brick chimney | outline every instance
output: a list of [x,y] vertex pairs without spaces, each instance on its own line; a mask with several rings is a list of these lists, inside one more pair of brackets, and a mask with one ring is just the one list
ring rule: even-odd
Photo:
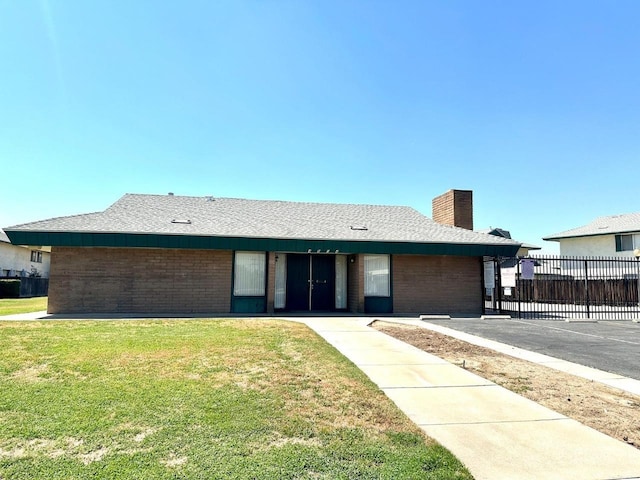
[[473,230],[473,203],[471,190],[458,190],[452,189],[432,200],[432,216],[434,221],[442,224],[455,226],[471,230]]

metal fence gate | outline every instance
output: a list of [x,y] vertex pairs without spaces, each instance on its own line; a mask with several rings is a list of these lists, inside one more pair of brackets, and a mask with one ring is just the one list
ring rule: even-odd
[[503,313],[522,318],[549,318],[640,319],[640,259],[609,257],[582,257],[536,256],[537,257],[485,258],[484,266],[485,312],[490,313]]

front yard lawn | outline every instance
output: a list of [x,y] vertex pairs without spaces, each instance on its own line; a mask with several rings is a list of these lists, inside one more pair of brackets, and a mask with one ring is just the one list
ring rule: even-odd
[[355,366],[303,325],[279,320],[176,320],[0,322],[0,464],[0,479],[124,479],[194,478],[219,479],[309,478],[470,479],[470,475],[450,453],[424,436]]
[[47,310],[48,297],[34,297],[32,298],[0,299],[0,316],[42,311]]

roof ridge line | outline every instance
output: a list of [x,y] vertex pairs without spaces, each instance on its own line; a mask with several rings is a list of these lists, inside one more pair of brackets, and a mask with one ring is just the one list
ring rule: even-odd
[[328,205],[361,206],[367,206],[393,208],[409,208],[417,211],[415,208],[409,205],[393,205],[377,203],[356,203],[334,202],[311,201],[301,200],[260,199],[237,197],[232,197],[209,195],[179,195],[136,193],[125,193],[116,203],[121,199],[128,196],[149,197],[156,197],[202,199],[212,198],[216,200],[235,200],[251,202],[263,202],[276,203],[299,204]]

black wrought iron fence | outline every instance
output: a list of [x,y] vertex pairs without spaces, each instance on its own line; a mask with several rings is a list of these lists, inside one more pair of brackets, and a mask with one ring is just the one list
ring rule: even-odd
[[507,313],[523,318],[568,317],[572,318],[640,319],[640,260],[632,258],[537,256],[535,257],[491,258],[485,259],[485,310],[501,313]]

